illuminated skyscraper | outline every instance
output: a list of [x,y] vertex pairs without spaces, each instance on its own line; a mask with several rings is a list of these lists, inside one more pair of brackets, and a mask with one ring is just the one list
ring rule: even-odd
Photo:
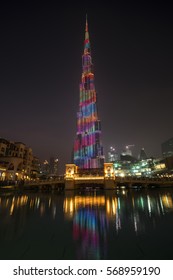
[[103,148],[101,142],[101,125],[100,121],[98,117],[97,106],[97,99],[94,82],[94,75],[92,69],[92,61],[90,49],[90,44],[87,18],[86,21],[85,33],[84,48],[84,52],[82,56],[82,74],[80,86],[80,91],[79,110],[77,114],[77,130],[76,137],[74,145],[74,162],[79,168],[84,169],[98,168],[102,168],[104,163]]

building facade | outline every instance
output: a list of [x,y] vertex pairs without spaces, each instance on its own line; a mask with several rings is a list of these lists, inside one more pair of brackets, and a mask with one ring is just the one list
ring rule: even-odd
[[173,138],[171,138],[169,139],[163,143],[161,144],[162,154],[164,158],[168,157],[173,156]]
[[103,147],[101,141],[101,123],[98,117],[97,104],[97,99],[94,81],[94,77],[92,64],[92,60],[90,48],[90,44],[87,18],[86,20],[85,34],[84,47],[84,52],[82,56],[82,74],[80,86],[80,92],[79,109],[77,115],[77,128],[76,137],[74,145],[73,156],[73,163],[81,169],[93,169],[102,168],[104,163]]
[[0,138],[0,179],[1,181],[6,180],[18,180],[29,179],[32,177],[36,176],[39,172],[39,159],[34,156],[31,148],[26,146],[24,143],[20,142],[16,142],[5,140],[7,139]]

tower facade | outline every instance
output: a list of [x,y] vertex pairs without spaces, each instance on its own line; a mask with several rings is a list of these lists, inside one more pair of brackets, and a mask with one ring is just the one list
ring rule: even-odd
[[103,148],[101,142],[101,123],[98,117],[97,106],[97,98],[95,88],[94,79],[94,75],[92,67],[92,60],[90,48],[90,44],[87,18],[86,20],[85,34],[84,47],[84,52],[82,56],[82,73],[80,87],[80,92],[79,109],[77,115],[77,128],[76,137],[74,145],[74,162],[79,168],[83,169],[102,168],[104,163]]

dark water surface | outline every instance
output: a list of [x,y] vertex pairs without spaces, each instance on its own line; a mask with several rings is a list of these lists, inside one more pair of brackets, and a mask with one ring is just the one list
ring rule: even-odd
[[96,191],[53,193],[35,192],[20,193],[12,192],[0,193],[0,259],[75,259],[169,259],[173,259],[173,191],[170,187],[166,189],[136,190],[131,190],[121,189],[113,191]]

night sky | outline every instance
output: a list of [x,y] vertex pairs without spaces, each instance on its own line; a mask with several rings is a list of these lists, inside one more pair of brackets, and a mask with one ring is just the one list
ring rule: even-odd
[[109,2],[98,4],[88,1],[78,5],[63,1],[63,5],[59,6],[59,1],[33,4],[27,0],[20,3],[15,1],[6,3],[0,7],[0,105],[0,136],[9,140],[22,142],[33,149],[33,153],[42,160],[48,159],[52,156],[59,158],[60,172],[64,171],[65,163],[71,163],[71,156],[76,130],[76,117],[79,101],[79,85],[81,77],[83,48],[85,24],[85,16],[87,12],[95,79],[95,83],[98,100],[98,111],[102,126],[102,140],[106,157],[109,146],[114,146],[118,153],[122,151],[125,145],[134,144],[133,152],[136,157],[143,146],[147,155],[161,157],[161,143],[173,136],[172,110],[173,102],[173,25],[172,8],[164,2],[146,4],[146,1],[131,2],[131,1],[115,3],[115,7]]

